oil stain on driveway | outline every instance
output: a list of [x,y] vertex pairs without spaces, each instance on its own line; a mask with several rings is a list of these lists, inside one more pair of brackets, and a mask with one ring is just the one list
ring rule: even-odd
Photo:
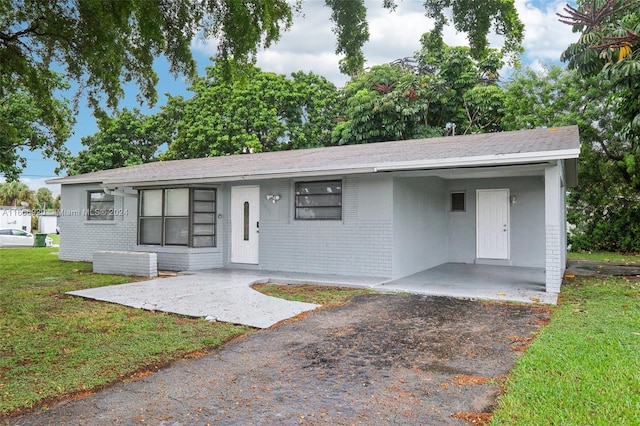
[[442,297],[398,294],[368,294],[354,297],[349,305],[311,311],[302,318],[287,321],[230,342],[218,350],[201,358],[177,362],[153,374],[133,381],[120,383],[81,399],[53,404],[45,411],[36,411],[0,421],[5,424],[26,425],[69,424],[80,425],[143,424],[166,425],[245,424],[265,425],[278,424],[384,424],[467,425],[470,413],[490,413],[500,392],[500,385],[524,347],[549,319],[548,307],[476,301]]

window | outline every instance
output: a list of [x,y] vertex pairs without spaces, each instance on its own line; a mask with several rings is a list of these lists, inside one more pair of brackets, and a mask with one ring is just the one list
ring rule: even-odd
[[215,231],[216,189],[168,188],[162,189],[140,190],[139,203],[139,244],[146,245],[188,246],[193,247],[216,247]]
[[463,191],[459,192],[451,192],[451,212],[466,212],[466,193]]
[[107,194],[103,191],[89,191],[87,199],[87,220],[114,220],[114,196]]
[[193,189],[192,194],[192,247],[216,247],[215,232],[216,200],[216,190],[209,190]]
[[340,180],[334,181],[298,182],[295,186],[295,218],[305,220],[342,220],[342,184]]

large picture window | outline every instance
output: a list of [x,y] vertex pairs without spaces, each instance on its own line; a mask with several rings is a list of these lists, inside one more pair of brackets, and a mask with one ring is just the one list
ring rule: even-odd
[[166,189],[158,189],[140,190],[139,203],[139,244],[144,245],[188,246],[193,247],[216,247],[215,229],[216,209],[216,189],[168,188]]
[[114,196],[105,193],[105,192],[101,190],[99,191],[89,191],[87,195],[87,220],[114,220]]
[[331,181],[297,182],[295,186],[295,218],[302,220],[342,220],[342,184],[341,180]]

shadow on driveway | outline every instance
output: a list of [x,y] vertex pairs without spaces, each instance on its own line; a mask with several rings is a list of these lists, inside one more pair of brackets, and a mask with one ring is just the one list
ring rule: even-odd
[[0,423],[22,425],[80,424],[84,425],[139,424],[169,425],[206,424],[392,424],[467,425],[461,418],[492,411],[503,380],[524,348],[549,318],[548,307],[477,301],[442,297],[398,294],[368,294],[354,297],[349,305],[312,311],[302,318],[288,321],[228,343],[217,351],[198,359],[181,361],[141,379],[120,383],[79,400],[61,402],[19,417],[1,419]]

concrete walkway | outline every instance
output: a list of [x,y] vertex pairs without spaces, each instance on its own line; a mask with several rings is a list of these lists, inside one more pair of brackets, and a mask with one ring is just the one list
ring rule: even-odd
[[475,299],[508,301],[526,303],[556,303],[558,294],[545,292],[544,269],[446,263],[401,279],[368,278],[331,275],[261,271],[220,269],[182,273],[177,276],[70,292],[68,294],[137,308],[167,312],[262,328],[267,328],[281,321],[319,307],[314,304],[290,301],[265,295],[250,288],[252,284],[265,283],[331,285],[372,289],[387,292],[401,292]]
[[291,301],[265,295],[250,288],[252,284],[269,282],[269,277],[260,273],[234,270],[210,270],[180,274],[174,277],[162,278],[145,281],[70,292],[67,294],[125,305],[130,307],[174,313],[194,317],[204,317],[211,321],[215,320],[261,328],[267,328],[281,321],[319,307],[315,304]]

